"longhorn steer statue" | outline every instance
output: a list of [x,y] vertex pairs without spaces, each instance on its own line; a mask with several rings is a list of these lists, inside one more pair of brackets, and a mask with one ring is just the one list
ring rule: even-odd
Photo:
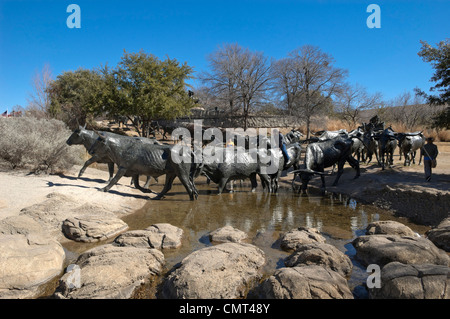
[[353,130],[348,133],[348,137],[353,138],[352,155],[355,156],[358,161],[364,160],[364,156],[365,146],[363,138],[364,134],[363,130],[360,128],[356,128],[358,129]]
[[[91,130],[87,130],[85,127],[79,126],[71,135],[66,142],[67,145],[83,145],[88,152],[92,146],[96,142],[98,135],[95,131]],[[109,177],[108,182],[113,178],[114,174],[114,163],[111,159],[107,154],[96,154],[86,161],[83,166],[79,171],[78,178],[80,178],[84,173],[88,166],[94,163],[104,163],[108,165]],[[155,139],[150,139],[138,137],[133,137],[125,136],[113,133],[112,132],[100,131],[103,136],[108,136],[120,138],[136,139],[140,140],[144,143],[155,144],[161,144]],[[150,181],[150,177],[148,177],[144,188],[148,188]]]
[[300,142],[301,137],[303,137],[303,135],[300,131],[292,129],[291,131],[284,135],[287,144],[297,143]]
[[178,177],[188,193],[191,200],[197,199],[198,194],[191,176],[191,171],[193,167],[193,162],[185,162],[175,159],[172,152],[173,146],[169,145],[160,145],[144,143],[138,139],[123,139],[104,135],[100,133],[96,141],[92,146],[88,152],[92,155],[107,156],[118,166],[118,170],[116,174],[106,187],[101,190],[106,192],[119,181],[122,176],[132,176],[136,187],[144,192],[152,192],[139,186],[139,175],[144,175],[156,178],[162,175],[166,175],[165,185],[161,193],[154,199],[160,199],[171,189],[174,179]]
[[[269,175],[271,179],[271,192],[276,193],[278,189],[279,180],[283,171],[288,170],[291,166],[295,170],[300,167],[301,153],[302,149],[299,143],[291,143],[286,145],[286,149],[289,156],[289,160],[286,164],[284,158],[281,152],[281,150],[277,149],[271,149],[271,152],[275,152],[274,156],[278,159],[278,171],[275,173]],[[294,181],[296,176],[295,174],[292,183],[294,186]]]
[[378,140],[378,153],[380,164],[384,170],[387,163],[388,168],[389,166],[393,165],[393,156],[394,152],[397,147],[397,139],[396,134],[391,128],[387,128],[379,133],[374,134],[374,139]]
[[[95,142],[97,138],[96,132],[90,130],[86,130],[85,127],[79,126],[79,128],[75,129],[66,142],[67,145],[83,145],[88,152]],[[109,172],[109,177],[108,181],[112,180],[114,173],[114,162],[105,154],[101,155],[97,154],[86,161],[80,171],[79,170],[78,179],[82,176],[88,166],[94,163],[107,163]],[[115,133],[105,132],[100,132],[106,136],[114,134]]]
[[325,191],[324,169],[337,164],[338,168],[337,175],[335,180],[333,186],[337,185],[340,178],[343,173],[343,168],[346,161],[356,170],[356,178],[360,177],[360,171],[359,162],[352,157],[352,149],[353,141],[351,138],[339,137],[335,137],[335,138],[323,141],[312,143],[307,146],[304,163],[300,169],[292,171],[291,173],[299,173],[302,184],[300,188],[300,191],[306,192],[309,182],[315,174],[320,175],[322,183],[322,191]]
[[371,129],[366,132],[365,131],[363,136],[364,148],[364,159],[368,165],[370,163],[374,154],[375,154],[378,163],[380,163],[378,156],[378,141],[374,138],[374,134],[372,129]]
[[[258,149],[254,149],[246,150],[245,148],[237,147],[233,147],[227,148],[217,147],[211,155],[210,160],[205,160],[204,156],[203,162],[197,169],[195,176],[196,177],[202,174],[218,185],[218,194],[222,193],[226,185],[230,181],[250,178],[253,192],[257,186],[256,176],[259,175],[264,185],[268,185],[270,193],[271,189],[269,175],[265,173],[263,167],[267,167],[267,164],[261,162],[260,156],[267,156],[260,153]],[[214,158],[218,160],[213,160]]]
[[[411,159],[414,165],[415,163],[415,159],[417,150],[420,150],[424,146],[425,142],[425,138],[421,131],[414,133],[397,133],[396,135],[398,142],[400,153],[400,161],[403,153],[405,159],[404,160],[404,166],[411,166]],[[423,153],[421,151],[419,161],[419,166],[421,163]]]

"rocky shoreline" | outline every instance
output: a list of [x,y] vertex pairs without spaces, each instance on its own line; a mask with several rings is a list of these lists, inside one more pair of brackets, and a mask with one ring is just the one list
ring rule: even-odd
[[[143,230],[130,230],[120,217],[129,214],[133,210],[109,212],[106,206],[86,202],[75,196],[51,191],[43,200],[0,220],[0,265],[2,272],[0,279],[0,298],[36,298],[43,295],[43,287],[50,285],[57,288],[45,295],[50,298],[75,299],[113,298],[120,299],[139,298],[139,291],[146,285],[153,285],[150,298],[176,299],[181,298],[231,298],[246,298],[353,299],[356,295],[349,289],[348,280],[354,266],[346,255],[327,241],[317,229],[302,227],[283,233],[277,241],[279,247],[290,254],[284,261],[284,267],[273,269],[273,273],[268,276],[263,276],[262,270],[267,260],[264,252],[255,245],[245,232],[229,226],[210,231],[210,239],[212,245],[192,252],[171,269],[165,269],[165,252],[180,249],[184,235],[182,229],[170,224],[155,224]],[[355,259],[365,266],[376,263],[380,268],[381,287],[369,288],[365,282],[361,282],[362,289],[366,290],[368,298],[450,298],[450,259],[449,255],[450,219],[444,219],[440,224],[428,232],[425,237],[420,237],[405,225],[392,221],[371,223],[364,234],[351,241],[356,252]],[[78,256],[69,256],[61,243],[73,241],[96,246],[83,252]]]
[[[276,298],[323,299],[355,299],[347,281],[352,271],[353,266],[348,256],[328,243],[325,238],[314,228],[302,227],[286,232],[279,238],[280,248],[291,253],[284,261],[285,266],[277,269],[267,278],[263,278],[261,270],[266,261],[264,252],[253,244],[242,242],[246,237],[241,230],[229,226],[212,231],[210,237],[213,245],[192,252],[165,275],[164,271],[165,261],[164,252],[181,247],[183,232],[179,227],[167,224],[155,224],[144,230],[126,231],[117,236],[107,237],[115,239],[86,251],[68,265],[62,245],[44,231],[39,223],[26,215],[7,218],[0,223],[0,248],[3,252],[0,264],[3,270],[0,291],[0,298],[38,298],[41,286],[59,276],[56,289],[50,298],[67,299],[124,299],[135,298],[139,289],[150,282],[158,282],[153,298],[172,299],[238,299],[245,298],[272,299]],[[434,231],[440,234],[435,244],[429,239],[419,236],[406,226],[394,221],[375,222],[368,226],[365,235],[361,235],[350,243],[356,248],[356,259],[364,265],[377,264],[381,269],[381,283],[389,282],[389,288],[381,287],[367,290],[370,298],[449,298],[450,255],[436,246],[448,248],[450,234],[449,219]]]
[[[346,168],[341,181],[338,186],[331,186],[331,182],[334,177],[326,177],[326,192],[346,196],[353,199],[362,204],[374,206],[390,212],[395,216],[404,217],[408,218],[412,223],[434,227],[450,216],[450,192],[448,176],[444,174],[437,175],[435,183],[425,183],[421,174],[416,173],[404,172],[403,167],[391,169],[391,171],[381,171],[377,166],[369,168],[365,169],[359,178],[354,180],[352,178],[354,173],[351,168]],[[320,178],[317,177],[310,181],[309,188],[309,192],[321,195]],[[283,176],[281,186],[291,189],[292,175]]]

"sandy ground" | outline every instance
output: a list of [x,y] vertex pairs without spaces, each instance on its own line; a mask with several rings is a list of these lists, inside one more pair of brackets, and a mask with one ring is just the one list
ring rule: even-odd
[[141,192],[130,185],[130,178],[122,178],[117,185],[113,186],[109,192],[105,193],[98,190],[106,185],[106,181],[108,177],[108,172],[89,167],[81,178],[77,178],[80,166],[74,166],[72,169],[60,175],[39,175],[29,174],[25,171],[0,171],[0,220],[9,216],[20,214],[21,209],[45,201],[50,193],[60,193],[68,196],[80,202],[80,205],[85,203],[98,205],[103,207],[108,211],[122,215],[131,213],[143,206],[150,196]]

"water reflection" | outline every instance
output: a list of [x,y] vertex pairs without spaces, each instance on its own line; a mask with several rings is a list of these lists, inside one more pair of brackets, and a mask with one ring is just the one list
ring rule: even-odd
[[[208,234],[215,229],[228,225],[238,228],[248,234],[248,241],[262,249],[266,256],[265,275],[271,275],[277,267],[284,267],[284,260],[289,254],[279,249],[278,239],[281,233],[303,226],[317,228],[327,239],[327,243],[332,244],[352,258],[354,267],[349,284],[351,288],[360,284],[367,275],[352,257],[356,251],[350,243],[354,238],[363,234],[365,229],[370,222],[380,220],[396,220],[405,224],[421,235],[429,228],[409,223],[375,207],[362,205],[352,199],[341,195],[329,194],[325,196],[316,195],[302,196],[295,193],[290,189],[280,189],[279,194],[268,194],[259,189],[253,194],[248,184],[234,185],[235,192],[217,195],[217,188],[204,182],[197,183],[199,194],[198,200],[190,202],[183,186],[176,181],[172,190],[162,201],[150,201],[140,210],[123,218],[131,230],[144,229],[156,223],[169,223],[184,230],[184,236],[181,248],[164,251],[167,271],[193,251],[211,245]],[[90,244],[71,242],[63,246],[74,256],[95,246],[105,244],[104,242]],[[151,186],[153,190],[158,191],[156,187]]]
[[[341,195],[315,196],[316,195],[302,196],[297,194],[288,189],[281,189],[278,194],[268,194],[259,189],[255,193],[250,192],[249,184],[235,185],[233,193],[224,193],[218,196],[215,186],[199,182],[197,186],[199,190],[198,201],[189,201],[182,186],[176,183],[171,191],[162,201],[149,201],[140,211],[124,218],[130,229],[143,229],[155,223],[169,223],[183,229],[186,235],[185,243],[181,249],[171,252],[165,252],[167,261],[169,265],[179,261],[194,250],[210,245],[208,233],[218,228],[228,225],[235,227],[246,232],[249,237],[249,241],[258,246],[266,252],[267,257],[275,259],[268,264],[272,266],[280,265],[279,259],[285,257],[285,253],[280,251],[274,244],[282,233],[301,226],[317,228],[321,232],[330,240],[346,252],[345,245],[362,232],[370,222],[378,220],[396,219],[392,215],[374,207],[361,205],[354,200]],[[409,225],[412,229],[415,225]]]

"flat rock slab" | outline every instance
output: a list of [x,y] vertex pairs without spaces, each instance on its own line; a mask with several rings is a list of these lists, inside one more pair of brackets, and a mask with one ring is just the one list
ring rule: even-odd
[[298,246],[296,251],[285,259],[285,265],[288,267],[295,267],[301,265],[319,265],[330,269],[337,272],[344,277],[349,277],[352,271],[353,264],[348,256],[332,245],[324,243],[313,243],[299,246]]
[[404,264],[397,262],[392,262],[383,267],[381,271],[381,288],[373,288],[369,290],[369,296],[373,299],[450,299],[450,268],[446,266],[429,264]]
[[346,279],[333,270],[317,265],[304,265],[306,266],[280,268],[274,274],[264,281],[258,289],[260,298],[267,299],[353,299],[353,296],[348,286]]
[[124,233],[117,237],[114,242],[116,245],[124,247],[129,246],[144,248],[169,249],[179,248],[182,244],[183,231],[182,229],[167,223],[161,223],[159,224],[155,224],[143,230],[135,230]]
[[429,240],[433,242],[436,246],[448,252],[450,252],[450,218],[445,218],[436,228],[430,229],[432,230],[427,231],[426,236]]
[[226,242],[236,242],[238,243],[247,238],[248,236],[246,233],[232,226],[225,226],[223,227],[211,232],[209,235],[210,241],[215,242],[225,243]]
[[46,283],[62,273],[64,265],[65,253],[63,248],[60,243],[46,235],[32,232],[27,234],[0,235],[0,298],[33,298],[37,296],[40,286]]
[[352,243],[356,250],[356,258],[365,265],[376,264],[381,267],[391,262],[397,261],[406,264],[419,264],[428,263],[448,266],[450,263],[450,258],[445,251],[438,248],[428,239],[421,237],[403,237],[392,235],[365,235],[355,239]]
[[192,253],[182,260],[179,267],[172,271],[164,282],[161,293],[161,298],[174,299],[225,299],[244,298],[253,285],[261,277],[260,270],[265,262],[265,257],[262,250],[250,244],[238,243],[225,243],[201,249]]
[[377,221],[369,224],[366,229],[366,235],[380,234],[389,235],[393,235],[413,237],[419,237],[416,233],[407,226],[399,222],[395,221]]
[[113,220],[119,216],[120,214],[107,211],[104,207],[85,202],[80,203],[76,198],[55,192],[48,194],[46,200],[37,204],[24,208],[20,211],[20,216],[30,217],[40,224],[45,232],[61,241],[67,238],[62,231],[62,225],[65,220],[76,217],[76,218],[88,220],[89,219],[97,218],[105,220]]
[[0,234],[11,235],[18,234],[27,235],[31,233],[44,233],[42,226],[36,221],[30,217],[22,215],[18,215],[14,216],[11,216],[4,219],[0,220]]
[[306,244],[315,243],[325,243],[326,241],[325,237],[323,237],[317,229],[313,228],[303,227],[299,227],[281,235],[280,240],[280,248],[287,251],[294,250],[299,246]]
[[67,272],[61,279],[55,297],[59,298],[80,299],[129,299],[137,287],[144,283],[153,276],[160,275],[164,264],[164,256],[159,250],[153,249],[147,249],[132,247],[118,247],[111,244],[107,244],[92,249],[80,255],[75,265],[79,267],[78,278],[74,278],[74,272]]
[[72,240],[82,242],[95,242],[112,238],[125,231],[128,229],[128,225],[120,219],[114,216],[84,216],[82,217],[74,217],[65,219],[62,224],[62,229],[65,236]]

